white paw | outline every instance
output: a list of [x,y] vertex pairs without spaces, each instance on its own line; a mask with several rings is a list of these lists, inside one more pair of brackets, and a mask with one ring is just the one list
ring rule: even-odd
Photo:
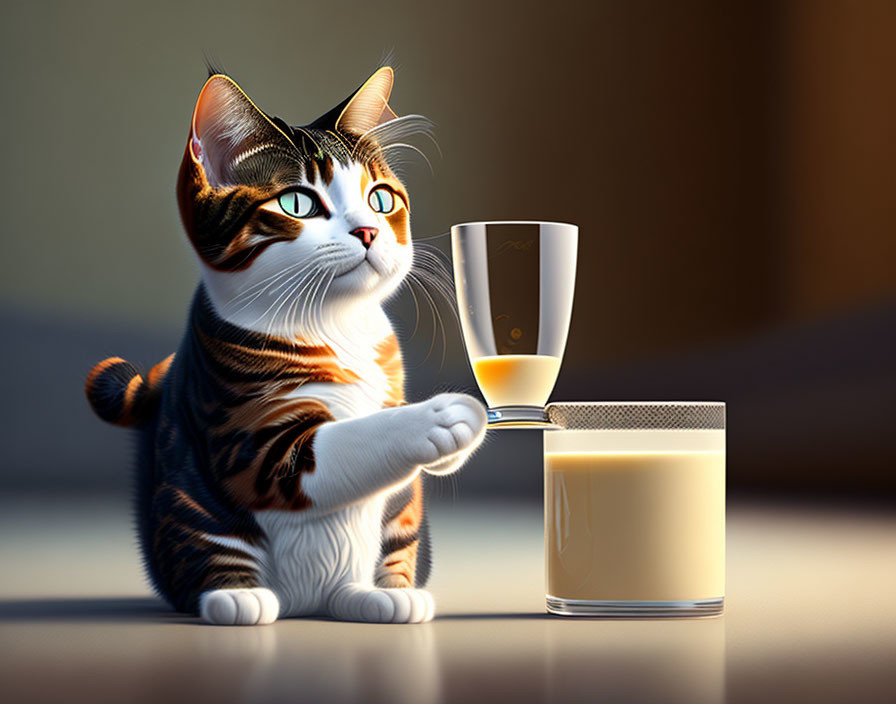
[[429,473],[446,473],[460,466],[463,461],[481,442],[485,435],[487,416],[484,406],[469,395],[444,393],[424,402],[407,406],[403,409],[409,416],[409,421],[403,432],[410,460],[417,465],[422,465]]
[[405,588],[401,589],[379,589],[353,584],[342,586],[331,598],[329,610],[332,616],[337,619],[372,623],[424,623],[432,620],[435,612],[435,606],[431,594],[423,590]]
[[392,601],[394,609],[390,623],[422,623],[431,621],[435,613],[435,604],[432,596],[428,591],[410,588],[396,588],[380,590]]
[[200,616],[205,622],[216,625],[261,625],[273,623],[279,615],[279,602],[276,596],[271,590],[264,588],[246,588],[244,589],[221,589],[204,592],[200,597],[199,604]]

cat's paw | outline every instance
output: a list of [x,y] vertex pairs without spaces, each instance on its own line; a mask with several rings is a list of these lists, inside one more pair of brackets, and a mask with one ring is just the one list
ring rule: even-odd
[[422,466],[430,473],[446,473],[457,468],[481,442],[485,434],[487,419],[486,410],[480,402],[465,394],[446,393],[438,395],[427,401],[404,407],[408,415],[408,422],[403,431],[408,455],[411,462]]
[[341,620],[374,623],[424,623],[432,620],[435,612],[435,605],[431,594],[423,590],[409,588],[393,589],[380,589],[352,583],[340,586],[329,600],[329,612],[335,618]]
[[279,602],[276,596],[270,589],[260,588],[228,589],[221,589],[206,591],[200,596],[199,608],[201,620],[214,625],[263,625],[275,622],[279,614]]

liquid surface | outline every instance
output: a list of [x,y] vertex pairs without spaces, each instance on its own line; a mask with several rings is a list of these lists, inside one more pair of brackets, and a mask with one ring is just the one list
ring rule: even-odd
[[490,407],[521,405],[526,406],[544,406],[554,386],[559,371],[561,360],[556,357],[544,355],[499,355],[478,358],[472,361],[473,372],[478,384]]
[[590,453],[546,453],[545,458],[545,516],[546,592],[552,596],[579,600],[635,600],[652,601],[709,599],[725,595],[725,455],[721,452],[594,452]]

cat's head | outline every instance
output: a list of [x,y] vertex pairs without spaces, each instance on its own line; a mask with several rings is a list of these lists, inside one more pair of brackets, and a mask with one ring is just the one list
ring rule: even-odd
[[307,126],[291,126],[259,109],[229,76],[214,73],[203,87],[194,110],[189,137],[178,180],[178,204],[187,233],[204,266],[204,278],[215,280],[220,307],[286,310],[299,298],[351,303],[360,299],[379,301],[394,291],[412,264],[408,193],[388,162],[390,150],[401,146],[408,133],[426,131],[429,123],[419,116],[396,117],[388,103],[393,81],[392,68],[382,67],[343,102]]

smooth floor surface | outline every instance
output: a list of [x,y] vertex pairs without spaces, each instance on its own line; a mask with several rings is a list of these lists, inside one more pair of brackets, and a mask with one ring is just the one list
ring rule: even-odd
[[865,509],[811,509],[778,505],[734,504],[728,511],[728,606],[724,617],[699,620],[570,620],[544,614],[541,510],[538,506],[453,502],[432,508],[436,569],[430,586],[439,607],[436,621],[422,626],[349,624],[320,620],[288,620],[260,628],[215,628],[169,611],[145,586],[134,547],[126,500],[77,497],[47,499],[9,495],[0,500],[0,698],[5,702],[36,701],[147,702],[389,702],[393,703],[590,701],[595,702],[892,702],[896,677],[896,514]]

